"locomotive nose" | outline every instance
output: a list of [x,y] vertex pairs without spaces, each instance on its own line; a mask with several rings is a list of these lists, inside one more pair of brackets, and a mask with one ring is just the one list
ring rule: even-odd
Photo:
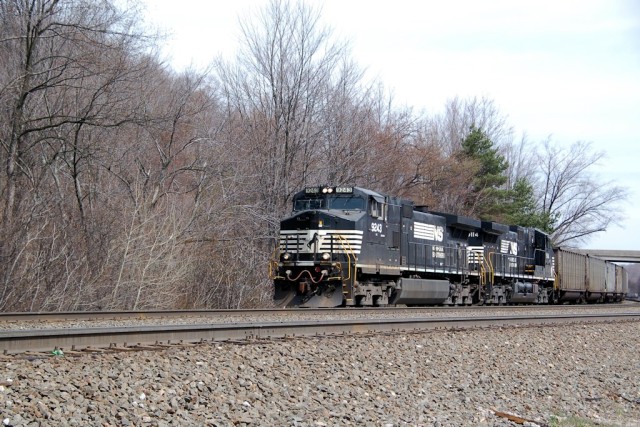
[[317,211],[311,211],[300,214],[296,218],[296,225],[298,229],[307,229],[305,230],[322,228],[325,224],[325,220],[324,215]]

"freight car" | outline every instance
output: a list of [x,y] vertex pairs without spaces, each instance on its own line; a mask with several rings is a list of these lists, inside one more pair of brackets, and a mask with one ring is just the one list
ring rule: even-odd
[[318,186],[306,188],[293,196],[293,214],[281,221],[280,236],[269,269],[274,285],[274,301],[279,306],[314,307],[409,305],[454,305],[522,303],[531,304],[621,300],[626,292],[623,284],[626,272],[615,265],[575,252],[553,249],[548,235],[536,229],[478,220],[458,215],[435,212],[406,200],[358,187],[344,186]]
[[624,299],[628,291],[628,278],[627,271],[621,266],[581,253],[567,249],[555,249],[556,281],[552,294],[551,300],[556,303],[561,302],[619,302]]

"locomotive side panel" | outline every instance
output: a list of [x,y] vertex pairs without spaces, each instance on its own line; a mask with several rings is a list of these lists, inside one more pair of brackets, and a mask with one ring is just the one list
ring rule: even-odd
[[506,232],[499,237],[499,247],[494,256],[493,257],[496,277],[512,277],[524,271],[524,267],[523,258],[519,257],[519,245],[517,232],[507,230]]
[[448,244],[445,232],[445,225],[444,218],[426,213],[415,211],[412,219],[407,225],[409,231],[401,236],[406,239],[407,243],[406,263],[403,270],[408,273],[423,273],[432,274],[450,272],[447,260]]

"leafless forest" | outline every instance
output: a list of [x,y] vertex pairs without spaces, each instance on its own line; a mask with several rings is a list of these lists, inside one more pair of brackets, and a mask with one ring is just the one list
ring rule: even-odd
[[139,9],[110,0],[0,0],[0,218],[0,311],[268,307],[271,296],[265,265],[275,243],[279,219],[288,212],[291,196],[306,184],[352,184],[400,195],[439,210],[475,215],[474,207],[487,194],[469,189],[481,165],[460,155],[460,144],[473,126],[483,131],[508,162],[506,189],[523,177],[535,190],[535,209],[553,217],[556,243],[576,242],[620,219],[616,205],[625,198],[625,189],[596,180],[589,168],[604,157],[582,141],[563,151],[550,141],[535,143],[516,135],[491,99],[460,99],[453,97],[438,115],[416,114],[411,108],[396,105],[384,84],[367,80],[361,64],[355,63],[347,41],[338,40],[323,23],[320,12],[302,3],[273,1],[255,16],[241,20],[243,42],[234,61],[216,60],[207,71],[175,72],[157,54],[162,38],[141,30]]

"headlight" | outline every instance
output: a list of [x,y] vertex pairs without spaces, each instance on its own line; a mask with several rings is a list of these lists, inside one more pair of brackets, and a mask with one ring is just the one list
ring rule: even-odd
[[321,256],[322,259],[326,261],[328,261],[331,257],[332,256],[328,253],[323,253]]
[[291,254],[287,253],[285,253],[282,255],[282,259],[285,260],[285,261],[290,259],[291,258]]

